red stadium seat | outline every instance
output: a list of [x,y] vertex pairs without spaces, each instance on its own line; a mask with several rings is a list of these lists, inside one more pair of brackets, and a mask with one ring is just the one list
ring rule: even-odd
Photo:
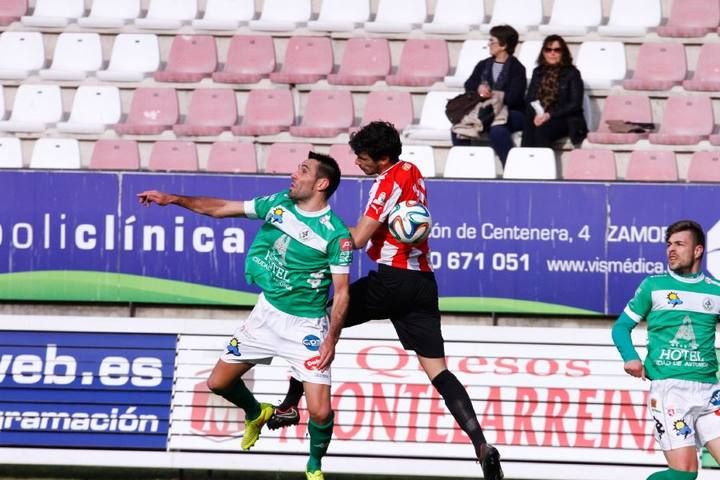
[[714,125],[712,103],[710,97],[696,96],[670,96],[667,101],[664,110],[662,123],[658,133],[650,134],[649,139],[651,143],[673,145],[693,145],[708,137],[712,132]]
[[255,148],[254,144],[250,143],[226,142],[217,142],[212,145],[209,153],[207,167],[207,171],[216,172],[249,173],[257,173],[257,162]]
[[389,74],[391,67],[391,58],[388,40],[383,38],[376,39],[358,38],[352,38],[347,41],[338,73],[328,75],[328,83],[339,85],[373,85],[376,81],[384,79]]
[[173,127],[174,134],[184,136],[215,136],[232,127],[237,121],[238,114],[237,109],[237,103],[234,90],[229,88],[202,88],[194,91],[191,97],[187,115],[184,122]]
[[716,91],[720,90],[720,43],[704,43],[700,50],[695,71],[692,79],[686,80],[683,83],[684,89],[694,91]]
[[715,31],[720,23],[720,3],[716,0],[674,0],[668,18],[667,24],[656,29],[659,36],[676,37],[703,37],[708,33]]
[[266,35],[234,35],[231,40],[227,55],[227,59],[222,71],[213,73],[213,81],[221,83],[236,83],[249,84],[256,83],[268,76],[276,67],[275,52],[272,36]]
[[684,45],[680,43],[669,43],[649,42],[641,45],[638,54],[636,67],[632,78],[623,82],[624,88],[634,90],[668,90],[679,84],[685,79],[687,72],[687,65]]
[[354,122],[354,110],[351,92],[347,90],[313,90],[308,94],[302,120],[300,125],[290,127],[290,132],[293,136],[302,137],[333,137],[348,130]]
[[138,146],[136,141],[130,140],[100,139],[95,143],[89,165],[90,169],[123,170],[138,170],[140,167],[140,159]]
[[613,151],[609,150],[575,149],[570,152],[566,163],[563,170],[563,178],[567,180],[601,180],[612,181],[617,180],[617,175],[615,159]]
[[291,38],[288,43],[281,72],[270,73],[270,80],[275,83],[299,84],[306,83],[315,83],[324,78],[333,70],[333,52],[331,40],[327,37],[296,36]]
[[362,119],[361,124],[364,125],[377,120],[387,121],[393,124],[398,130],[402,130],[413,122],[414,115],[411,94],[408,92],[388,90],[378,91],[370,91],[367,97]]
[[28,4],[27,0],[7,0],[0,3],[0,26],[6,26],[20,19],[27,12]]
[[625,176],[625,180],[634,181],[678,181],[678,172],[675,153],[671,151],[641,151],[637,150],[632,152],[628,164],[628,168]]
[[610,120],[635,122],[642,123],[652,123],[652,111],[650,99],[644,95],[609,95],[605,101],[597,131],[588,133],[588,140],[593,143],[608,144],[628,144],[635,143],[641,139],[647,138],[648,133],[620,133],[612,132],[606,122]]
[[292,94],[289,89],[262,89],[250,91],[246,102],[245,113],[240,124],[232,127],[233,134],[241,136],[250,136],[273,135],[289,129],[294,122],[294,110]]
[[194,142],[190,141],[159,141],[153,145],[149,161],[149,169],[157,171],[196,171],[198,168],[198,160],[196,146]]
[[386,77],[387,85],[410,86],[429,86],[438,81],[442,81],[448,73],[449,67],[449,62],[447,44],[444,39],[408,39],[404,44],[399,63],[397,73]]
[[119,134],[155,135],[173,127],[178,122],[179,110],[177,94],[174,88],[149,88],[141,87],[135,90],[126,122],[114,125],[114,130]]
[[217,53],[214,37],[209,35],[178,35],[173,40],[167,63],[164,70],[155,72],[153,76],[156,81],[165,82],[198,82],[204,78],[210,77],[217,67]]
[[300,163],[307,159],[307,155],[312,149],[312,145],[308,143],[276,143],[270,146],[264,171],[266,173],[291,173],[295,171]]
[[695,152],[691,158],[688,171],[687,178],[688,182],[720,182],[720,152],[701,151],[703,152]]

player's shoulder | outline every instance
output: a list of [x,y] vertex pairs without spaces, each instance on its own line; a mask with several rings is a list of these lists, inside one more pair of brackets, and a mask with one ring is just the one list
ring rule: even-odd
[[703,280],[705,284],[706,284],[713,288],[720,290],[720,281],[706,274],[705,275]]

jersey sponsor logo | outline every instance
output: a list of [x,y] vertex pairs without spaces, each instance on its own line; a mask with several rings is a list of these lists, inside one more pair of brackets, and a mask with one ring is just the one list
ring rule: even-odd
[[353,250],[353,246],[352,241],[350,238],[344,238],[340,240],[340,248],[341,252],[346,252],[351,251]]
[[304,362],[304,365],[307,370],[318,370],[319,368],[320,360],[320,356],[315,356],[308,359]]
[[672,305],[674,307],[678,305],[682,305],[683,303],[679,296],[676,292],[669,292],[667,296],[668,304]]
[[241,353],[239,349],[239,342],[236,337],[233,337],[230,341],[227,346],[227,351],[235,356],[241,356]]
[[318,351],[320,346],[321,341],[320,338],[314,335],[308,335],[303,338],[302,343],[308,350],[313,351]]
[[673,428],[677,436],[682,436],[685,440],[691,433],[692,435],[692,430],[688,424],[686,423],[684,419],[680,419],[673,422]]
[[285,212],[285,210],[281,207],[274,207],[270,212],[269,217],[269,221],[272,223],[283,223],[283,216]]

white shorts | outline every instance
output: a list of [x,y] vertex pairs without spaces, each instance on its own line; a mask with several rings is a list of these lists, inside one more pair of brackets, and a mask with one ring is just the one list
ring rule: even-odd
[[279,310],[273,306],[260,294],[257,302],[248,318],[235,332],[221,356],[221,360],[230,363],[270,364],[274,357],[280,357],[288,362],[293,376],[299,380],[314,383],[331,385],[330,368],[322,373],[317,367],[319,360],[319,346],[325,338],[328,328],[328,317],[312,318],[293,316]]
[[648,406],[654,425],[654,435],[661,449],[665,451],[690,446],[700,448],[712,439],[720,437],[720,384],[715,384],[673,379],[651,381],[650,393],[648,399]]

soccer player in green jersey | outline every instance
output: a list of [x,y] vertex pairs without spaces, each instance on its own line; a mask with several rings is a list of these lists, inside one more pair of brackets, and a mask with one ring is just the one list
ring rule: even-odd
[[[194,197],[170,194],[151,190],[138,194],[139,201],[146,206],[154,203],[162,206],[174,204],[197,213],[219,218],[243,216],[265,220],[247,254],[245,271],[248,282],[257,284],[263,290],[248,319],[239,326],[214,368],[207,382],[209,389],[244,410],[246,415],[245,430],[241,445],[243,450],[248,450],[256,443],[262,428],[273,413],[273,407],[266,403],[259,403],[240,378],[257,363],[268,363],[277,355],[289,363],[294,376],[302,380],[306,394],[309,414],[310,456],[306,469],[307,480],[322,480],[321,460],[327,451],[333,428],[333,415],[330,397],[330,369],[348,305],[349,269],[352,259],[352,241],[348,229],[329,207],[328,200],[340,182],[340,171],[335,159],[311,151],[293,175],[289,190],[244,202],[205,197]],[[328,321],[326,307],[331,282],[334,289],[334,300]]]
[[[631,376],[651,380],[648,407],[655,424],[655,437],[666,458],[669,469],[649,475],[648,480],[695,480],[698,474],[698,460],[697,449],[705,446],[716,460],[720,460],[720,384],[717,379],[718,363],[715,348],[715,333],[720,307],[720,283],[704,275],[700,270],[705,248],[705,235],[700,225],[694,221],[684,220],[670,225],[666,232],[668,270],[666,274],[650,276],[643,281],[612,328],[612,338],[624,361],[624,369]],[[647,323],[647,355],[643,363],[632,344],[631,331],[643,318]]]

